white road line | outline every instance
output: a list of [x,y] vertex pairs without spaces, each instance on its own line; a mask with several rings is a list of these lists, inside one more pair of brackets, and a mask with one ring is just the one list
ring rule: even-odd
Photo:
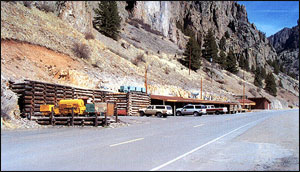
[[205,125],[203,124],[199,124],[201,125],[192,126],[195,127],[199,127]]
[[139,138],[137,139],[131,140],[119,143],[111,145],[109,146],[111,147],[119,145],[128,143],[137,141],[145,139],[143,138]]
[[[221,136],[206,143],[186,153],[180,156],[178,156],[178,157],[163,164],[150,170],[151,171],[156,171],[176,161],[196,151],[216,141],[234,132],[255,122],[259,120],[256,120],[256,121],[251,122],[247,124],[237,128]],[[263,119],[265,119],[264,117]],[[258,119],[260,120],[262,119]]]

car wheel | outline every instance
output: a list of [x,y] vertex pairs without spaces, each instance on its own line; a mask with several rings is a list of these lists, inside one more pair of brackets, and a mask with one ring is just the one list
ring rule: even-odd
[[221,113],[218,111],[216,111],[216,115],[219,115]]
[[177,113],[176,111],[176,116],[181,116],[182,115],[180,111],[178,111]]
[[157,117],[162,117],[162,113],[157,113],[157,115],[156,113]]
[[140,116],[144,116],[145,115],[143,111],[141,111],[140,114]]
[[193,114],[194,116],[198,116],[200,114],[198,112],[194,112]]

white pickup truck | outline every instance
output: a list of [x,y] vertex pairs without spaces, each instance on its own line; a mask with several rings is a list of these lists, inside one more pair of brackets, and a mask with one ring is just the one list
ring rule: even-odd
[[206,105],[206,113],[209,114],[218,114],[216,115],[220,114],[224,114],[228,112],[228,111],[227,107],[217,107],[217,108],[213,105]]

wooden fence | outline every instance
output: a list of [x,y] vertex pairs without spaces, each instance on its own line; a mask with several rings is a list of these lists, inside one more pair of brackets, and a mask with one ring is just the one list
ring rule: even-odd
[[107,91],[92,89],[85,89],[62,85],[30,80],[26,80],[22,83],[16,83],[10,82],[10,88],[19,96],[18,103],[20,107],[21,115],[30,119],[38,119],[52,122],[46,119],[42,115],[40,111],[40,105],[49,104],[58,105],[59,100],[64,99],[72,99],[81,98],[86,99],[91,98],[92,103],[115,102],[116,104],[116,113],[121,112],[125,113],[125,115],[133,115],[138,116],[138,109],[150,105],[150,96],[146,94],[141,92],[119,93],[110,93]]

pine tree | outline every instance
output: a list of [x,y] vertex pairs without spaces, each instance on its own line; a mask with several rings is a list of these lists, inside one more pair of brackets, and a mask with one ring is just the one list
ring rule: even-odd
[[184,59],[181,63],[187,67],[189,67],[189,60],[191,57],[191,68],[192,70],[196,70],[200,68],[201,66],[201,49],[198,43],[193,36],[191,36],[186,46],[186,47],[185,51],[183,55],[184,55]]
[[226,55],[224,51],[222,49],[220,52],[220,57],[219,57],[221,62],[219,63],[223,69],[226,69]]
[[223,36],[220,41],[220,46],[219,44],[220,50],[221,50],[225,51],[226,49],[225,45],[226,47],[226,40],[224,36]]
[[250,71],[249,63],[248,59],[245,59],[245,69],[246,71]]
[[94,10],[96,16],[94,17],[93,24],[94,28],[103,34],[116,40],[117,40],[119,35],[121,24],[121,18],[119,15],[116,1],[100,1],[102,2],[98,3],[98,8]]
[[277,95],[277,91],[275,79],[272,73],[270,72],[267,76],[265,81],[266,83],[265,90],[270,94],[276,97]]
[[251,71],[254,75],[255,73],[255,68],[254,63],[251,68]]
[[232,73],[237,73],[238,71],[238,69],[236,65],[236,58],[232,50],[230,50],[227,56],[226,61],[226,70]]
[[266,72],[265,68],[262,68],[261,71],[261,75],[262,79],[265,79],[266,77]]
[[245,59],[243,55],[239,55],[239,68],[240,66],[243,70],[245,67]]
[[208,60],[210,60],[210,58],[214,59],[212,60],[218,63],[220,62],[218,56],[218,49],[215,38],[213,34],[212,29],[209,29],[207,34],[204,40],[204,45],[203,43],[204,48],[203,53],[202,52],[204,58]]
[[277,60],[275,60],[273,61],[274,73],[278,75],[279,73],[279,66]]
[[260,67],[257,67],[255,71],[254,85],[261,88],[262,86],[262,80],[261,71]]

